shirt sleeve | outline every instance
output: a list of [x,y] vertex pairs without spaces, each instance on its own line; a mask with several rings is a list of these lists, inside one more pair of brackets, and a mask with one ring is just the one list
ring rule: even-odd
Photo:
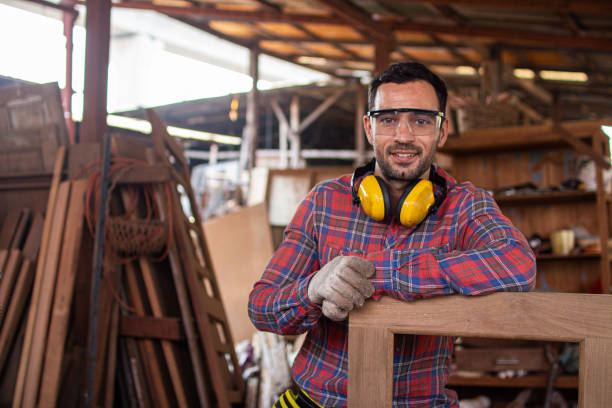
[[267,266],[260,280],[256,282],[249,296],[248,312],[251,320],[257,329],[282,334],[299,334],[305,332],[315,325],[322,314],[320,306],[310,301],[307,295],[308,285],[313,275],[319,268],[316,241],[313,234],[312,209],[313,204],[313,192],[300,204],[292,220],[286,229],[284,239]]
[[530,291],[535,285],[536,264],[534,255],[525,238],[501,212],[491,196],[483,190],[476,190],[455,207],[453,222],[448,228],[456,228],[447,247],[435,248],[405,250],[391,249],[370,254],[366,257],[376,266],[376,272],[373,282],[376,290],[374,298],[386,295],[406,300],[457,293],[467,295],[481,295],[499,291]]

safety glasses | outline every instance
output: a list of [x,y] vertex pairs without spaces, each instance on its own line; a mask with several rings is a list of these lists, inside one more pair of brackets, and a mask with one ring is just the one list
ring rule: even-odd
[[405,120],[410,131],[415,136],[431,136],[437,133],[445,117],[444,112],[409,108],[398,108],[396,109],[387,109],[370,111],[366,114],[373,120],[375,134],[386,136],[394,135],[399,127],[402,120]]

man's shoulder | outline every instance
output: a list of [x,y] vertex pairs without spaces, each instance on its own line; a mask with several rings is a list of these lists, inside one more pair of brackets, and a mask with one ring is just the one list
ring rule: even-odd
[[344,174],[344,175],[334,178],[321,181],[316,184],[313,189],[314,193],[323,192],[341,192],[345,193],[350,190],[350,186],[351,174]]

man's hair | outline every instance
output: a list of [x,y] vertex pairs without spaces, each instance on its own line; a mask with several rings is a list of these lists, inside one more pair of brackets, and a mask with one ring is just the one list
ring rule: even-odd
[[424,65],[416,62],[404,62],[391,65],[371,82],[368,94],[368,108],[370,111],[374,107],[375,99],[378,87],[385,83],[395,83],[399,84],[421,80],[425,81],[431,84],[436,92],[439,104],[439,108],[441,112],[445,112],[447,99],[447,89],[443,80]]

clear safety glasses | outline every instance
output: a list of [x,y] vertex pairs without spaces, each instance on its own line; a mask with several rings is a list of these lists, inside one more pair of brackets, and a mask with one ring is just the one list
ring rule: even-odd
[[387,109],[370,111],[366,114],[372,119],[375,133],[380,135],[387,136],[394,135],[400,125],[401,119],[405,120],[411,133],[415,136],[433,136],[440,128],[445,116],[443,112],[437,111],[408,108],[399,108],[397,109]]

